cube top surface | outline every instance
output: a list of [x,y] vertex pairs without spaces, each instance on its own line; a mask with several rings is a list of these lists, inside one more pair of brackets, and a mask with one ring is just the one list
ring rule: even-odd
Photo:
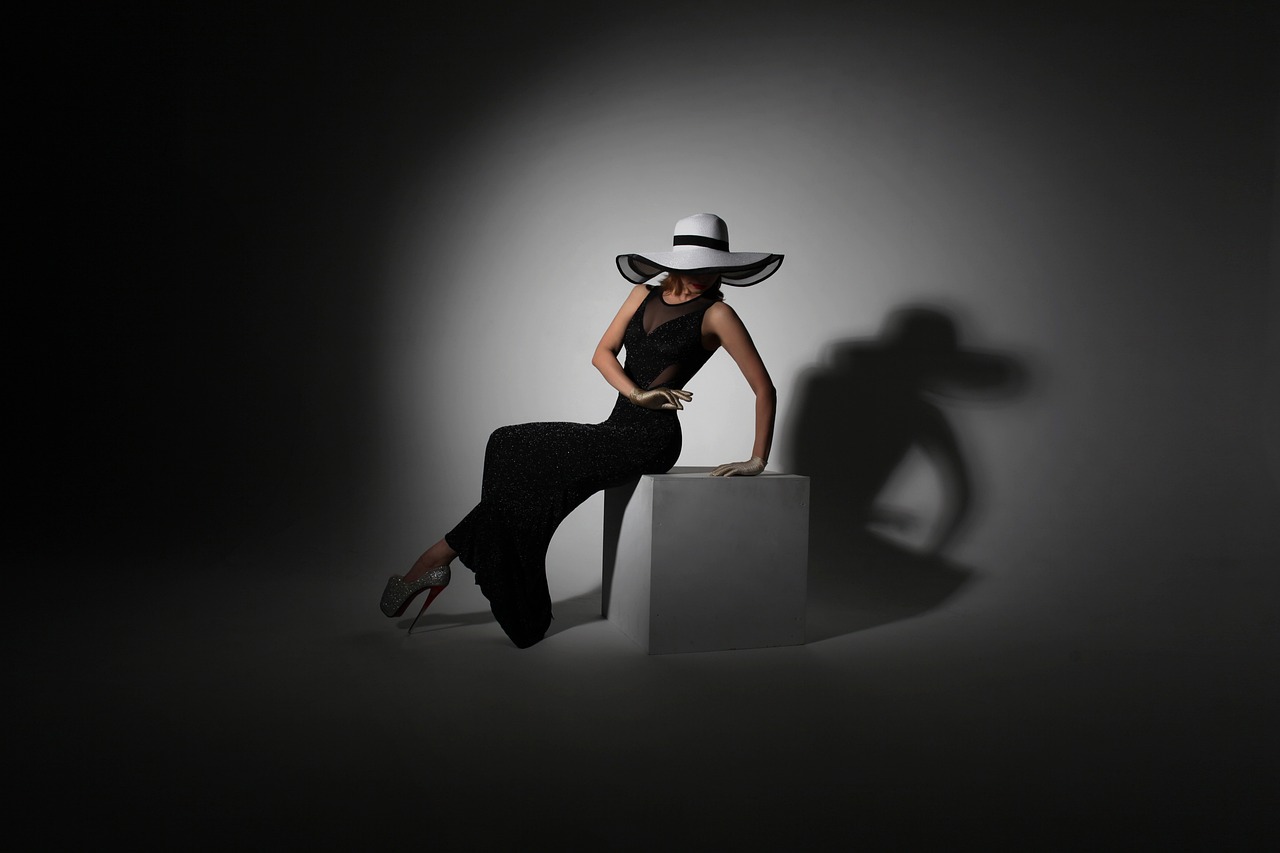
[[739,482],[765,478],[769,479],[782,478],[809,479],[803,475],[787,474],[766,470],[760,474],[753,477],[742,476],[730,477],[710,477],[710,473],[716,466],[678,466],[663,474],[647,474],[642,476],[658,479],[665,478],[691,479],[700,478],[705,478],[717,481],[732,481]]

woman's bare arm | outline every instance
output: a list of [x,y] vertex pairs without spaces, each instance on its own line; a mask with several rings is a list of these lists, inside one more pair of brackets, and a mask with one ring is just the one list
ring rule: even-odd
[[747,329],[734,310],[722,302],[714,305],[705,312],[704,330],[729,353],[743,374],[755,395],[755,438],[752,455],[767,463],[772,443],[776,412],[776,389]]
[[617,358],[622,349],[625,329],[631,318],[648,293],[648,288],[644,285],[637,285],[633,289],[615,317],[609,325],[593,354],[592,363],[600,372],[608,383],[624,396],[628,396],[638,387],[626,374]]

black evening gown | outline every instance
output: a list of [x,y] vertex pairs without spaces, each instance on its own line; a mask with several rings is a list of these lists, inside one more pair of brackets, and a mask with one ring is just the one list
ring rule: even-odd
[[[444,538],[465,566],[472,569],[498,623],[520,649],[543,640],[552,618],[545,559],[552,536],[562,520],[592,494],[648,473],[663,473],[673,467],[681,450],[681,431],[676,411],[643,409],[619,394],[608,420],[597,424],[550,422],[501,427],[491,434],[486,450],[480,503]],[[716,299],[709,294],[675,305],[665,302],[661,289],[653,286],[629,322],[624,334],[625,372],[640,388],[683,388],[712,354],[702,345],[702,319]]]

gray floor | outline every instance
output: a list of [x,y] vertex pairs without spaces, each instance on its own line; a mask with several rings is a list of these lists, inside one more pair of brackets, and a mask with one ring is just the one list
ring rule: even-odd
[[[366,566],[360,547],[306,546],[302,537],[216,560],[136,568],[134,574],[92,572],[60,611],[25,625],[17,707],[28,714],[13,746],[36,847],[117,838],[137,847],[369,849],[391,844],[438,850],[956,849],[963,841],[1001,849],[1121,849],[1140,841],[1173,849],[1263,849],[1275,836],[1266,811],[1274,796],[1274,675],[1260,666],[1266,602],[1209,632],[1178,634],[1191,623],[1175,606],[1132,632],[1133,608],[1065,601],[1057,612],[1007,606],[999,577],[939,562],[907,569],[908,581],[894,580],[864,552],[862,566],[814,566],[805,646],[649,657],[599,615],[599,591],[558,602],[551,636],[531,650],[516,650],[495,626],[465,568],[410,637],[407,619],[387,620],[374,606],[386,571]],[[1197,607],[1212,615],[1214,601],[1201,596]]]

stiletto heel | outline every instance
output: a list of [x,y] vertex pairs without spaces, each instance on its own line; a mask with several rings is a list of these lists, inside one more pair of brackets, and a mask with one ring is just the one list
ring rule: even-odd
[[414,620],[414,624],[431,603],[449,583],[451,578],[451,570],[449,564],[427,572],[414,582],[405,583],[402,576],[396,575],[389,578],[381,599],[380,608],[385,615],[391,618],[401,616],[405,611],[410,601],[425,589],[430,591],[418,615]]
[[445,585],[431,587],[429,592],[422,605],[418,613],[409,627],[407,633],[411,633],[421,615],[425,612],[434,599],[445,589]]

